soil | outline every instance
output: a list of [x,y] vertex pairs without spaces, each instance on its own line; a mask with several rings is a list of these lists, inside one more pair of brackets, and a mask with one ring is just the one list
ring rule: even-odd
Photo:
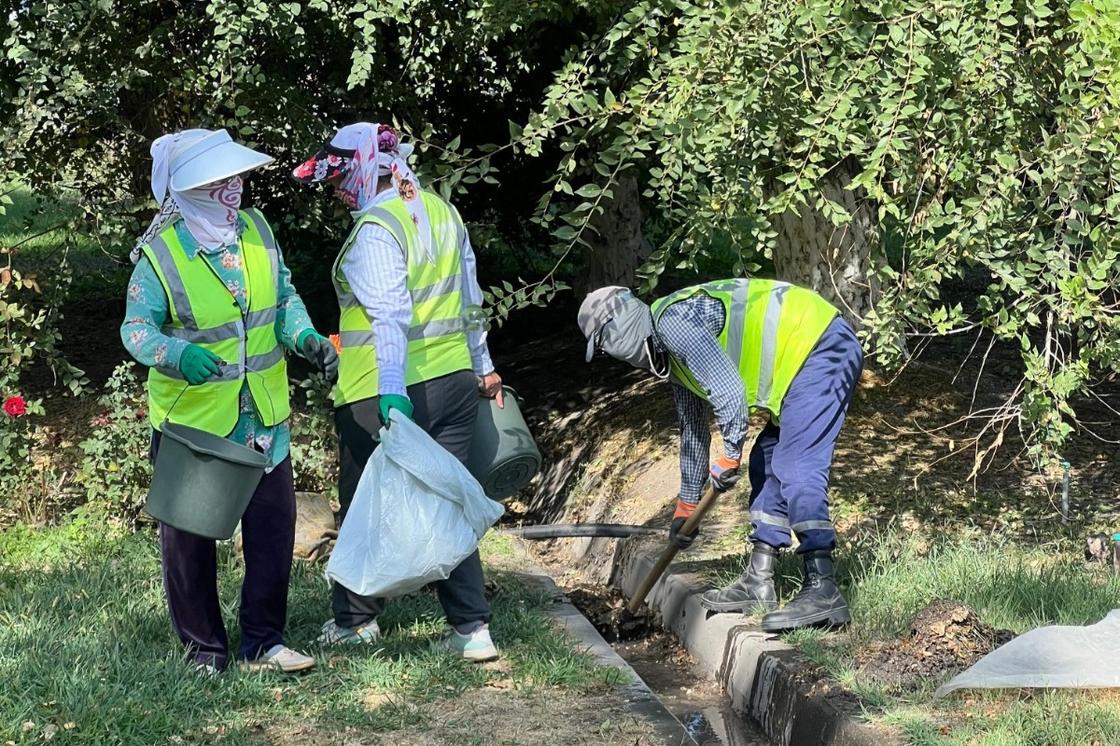
[[600,587],[584,588],[567,589],[567,596],[597,628],[656,695],[661,702],[682,724],[694,742],[702,746],[764,746],[768,741],[731,709],[729,700],[716,682],[703,676],[695,666],[695,662],[677,638],[649,620],[644,609],[635,617],[626,612],[624,599],[614,590]]
[[1015,634],[1006,630],[998,630],[984,623],[971,607],[956,601],[938,598],[919,612],[911,623],[908,636],[900,640],[877,644],[860,652],[857,657],[862,675],[895,691],[906,691],[915,689],[924,683],[967,668],[984,656],[1013,638]]
[[[988,452],[992,433],[980,434],[986,421],[969,413],[1001,404],[1015,378],[1016,351],[997,347],[989,354],[985,374],[972,392],[980,361],[971,361],[960,371],[936,363],[959,360],[967,354],[946,342],[928,348],[923,359],[894,377],[867,366],[836,447],[831,486],[833,518],[842,534],[850,538],[894,522],[916,531],[965,520],[984,528],[1016,529],[1022,533],[1051,536],[1060,501],[1061,470],[1033,468],[1014,426],[1002,436],[1002,448]],[[508,505],[510,520],[531,523],[576,522],[621,522],[665,526],[676,494],[678,434],[669,387],[614,360],[583,361],[584,342],[577,334],[560,333],[518,347],[516,357],[498,355],[499,369],[524,399],[523,409],[543,455],[543,469],[535,484]],[[1078,431],[1061,454],[1071,463],[1071,531],[1090,533],[1120,526],[1120,466],[1110,445]],[[599,551],[620,541],[541,542],[535,549],[563,570],[577,564],[592,572],[611,567],[610,553]],[[1099,436],[1120,438],[1120,420],[1081,402],[1078,406]],[[747,522],[745,494],[723,501],[722,519],[741,530]],[[753,417],[747,445],[762,427],[765,417]],[[705,530],[707,544],[722,532]]]
[[659,627],[648,618],[645,606],[637,615],[632,615],[627,609],[627,600],[614,588],[595,587],[577,587],[564,590],[566,594],[572,602],[596,628],[608,643],[628,642],[647,638]]

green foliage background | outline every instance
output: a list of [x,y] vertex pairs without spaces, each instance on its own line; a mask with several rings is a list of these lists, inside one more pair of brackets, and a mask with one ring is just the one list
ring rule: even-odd
[[271,3],[257,0],[193,3],[64,0],[15,6],[3,33],[0,117],[3,164],[38,189],[65,188],[78,197],[86,225],[121,257],[153,207],[146,195],[147,145],[154,136],[185,126],[221,127],[276,156],[282,166],[254,177],[251,197],[282,227],[295,269],[313,289],[346,225],[324,198],[287,182],[283,174],[339,122],[395,118],[419,144],[423,177],[461,204],[492,271],[491,300],[500,319],[517,307],[549,301],[570,276],[620,178],[634,176],[642,186],[647,232],[657,244],[642,273],[650,291],[668,274],[751,272],[785,250],[774,223],[784,215],[812,209],[841,232],[853,216],[821,186],[837,177],[874,218],[871,238],[856,248],[878,293],[863,332],[885,365],[903,363],[923,335],[973,334],[980,352],[996,341],[1020,348],[1023,373],[983,430],[997,444],[1008,427],[1021,426],[1035,456],[1054,456],[1078,425],[1075,400],[1120,370],[1120,255],[1116,246],[1120,8],[1109,0],[895,0],[539,2],[405,0]]

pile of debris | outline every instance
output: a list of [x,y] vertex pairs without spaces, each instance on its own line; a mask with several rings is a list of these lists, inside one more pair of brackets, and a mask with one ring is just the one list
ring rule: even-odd
[[648,618],[646,606],[636,615],[630,614],[627,608],[627,600],[614,589],[579,587],[566,589],[566,594],[572,602],[596,628],[608,643],[631,641],[644,638],[657,628]]
[[910,624],[908,635],[902,639],[872,647],[858,656],[861,676],[897,691],[912,690],[927,682],[940,680],[947,674],[965,669],[993,650],[1015,637],[1010,631],[996,629],[984,623],[970,607],[957,601],[938,599],[919,611]]

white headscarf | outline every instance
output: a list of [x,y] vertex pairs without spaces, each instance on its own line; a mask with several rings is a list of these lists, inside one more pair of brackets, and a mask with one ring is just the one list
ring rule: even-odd
[[153,197],[162,206],[132,250],[132,262],[138,261],[141,247],[149,242],[180,215],[183,219],[189,232],[204,251],[213,251],[235,242],[238,237],[237,217],[243,190],[243,181],[239,175],[215,184],[182,191],[170,189],[171,166],[176,155],[202,137],[211,134],[210,130],[192,129],[161,136],[152,143],[150,151],[153,159],[151,182]]
[[429,261],[433,261],[432,246],[432,233],[429,218],[421,194],[421,186],[418,179],[406,162],[413,150],[411,145],[401,143],[395,131],[386,125],[362,122],[342,127],[331,140],[331,146],[355,152],[347,167],[338,189],[352,196],[358,213],[366,212],[373,204],[377,192],[379,176],[392,175],[392,186],[403,201],[419,233],[422,250]]

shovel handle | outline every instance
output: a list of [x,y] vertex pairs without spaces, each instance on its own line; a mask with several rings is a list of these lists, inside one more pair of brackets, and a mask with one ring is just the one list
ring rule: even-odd
[[[628,604],[627,609],[630,614],[637,614],[651,590],[657,583],[675,557],[679,550],[675,544],[671,544],[664,549],[655,565],[647,575]],[[715,503],[719,493],[709,481],[705,492],[696,509],[683,525],[679,533],[687,535],[692,533],[698,526],[708,511]]]

